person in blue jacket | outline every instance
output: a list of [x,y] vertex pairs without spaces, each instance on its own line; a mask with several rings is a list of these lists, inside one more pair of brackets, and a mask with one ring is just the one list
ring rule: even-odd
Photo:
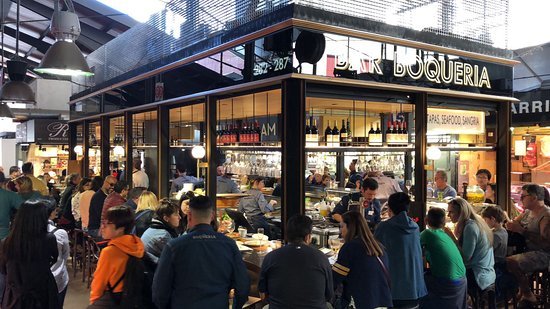
[[248,298],[249,282],[247,271],[235,241],[218,232],[214,231],[210,223],[215,216],[214,205],[208,197],[198,196],[190,200],[189,205],[190,210],[188,216],[188,233],[168,242],[161,255],[153,281],[153,300],[158,309],[171,308],[227,308],[230,289],[235,289],[233,308],[242,308]]
[[424,281],[422,251],[420,241],[419,227],[407,214],[410,203],[410,197],[405,193],[400,192],[390,195],[388,201],[389,212],[391,218],[378,224],[375,233],[375,238],[379,240],[384,246],[388,255],[392,285],[391,288],[394,307],[413,307],[419,304],[419,299],[427,294],[427,289]]

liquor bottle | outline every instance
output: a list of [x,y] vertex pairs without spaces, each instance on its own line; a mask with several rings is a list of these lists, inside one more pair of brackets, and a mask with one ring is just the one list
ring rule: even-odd
[[311,136],[310,119],[308,118],[306,118],[305,136],[306,143],[306,147],[312,146],[311,145]]
[[401,125],[400,127],[401,123],[396,121],[394,123],[394,130],[396,138],[396,145],[401,146],[403,143]]
[[332,130],[330,126],[330,124],[327,120],[328,123],[327,126],[325,130],[325,146],[330,147],[332,146]]
[[331,147],[338,147],[340,144],[340,133],[337,126],[337,122],[335,119],[334,124],[334,126],[332,130],[332,143]]
[[375,130],[373,128],[373,123],[371,122],[370,130],[368,132],[368,142],[369,146],[373,146],[374,144],[375,134]]
[[385,135],[386,135],[386,140],[387,146],[391,147],[395,144],[394,143],[393,126],[390,121],[387,122],[387,127]]
[[311,127],[312,143],[313,146],[318,146],[319,144],[319,132],[316,124],[316,119],[313,119],[313,126]]
[[348,137],[347,146],[353,146],[353,137],[352,132],[350,126],[350,121],[348,117],[347,122],[347,133]]
[[238,129],[236,125],[234,123],[231,127],[231,143],[236,144],[238,141]]
[[344,147],[347,146],[347,142],[348,138],[347,131],[344,118],[343,120],[342,118],[342,124],[340,132],[340,146]]

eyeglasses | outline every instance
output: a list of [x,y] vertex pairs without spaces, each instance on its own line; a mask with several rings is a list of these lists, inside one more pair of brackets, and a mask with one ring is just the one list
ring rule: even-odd
[[110,187],[112,187],[116,184],[114,183],[110,182],[108,183]]
[[106,220],[102,220],[101,223],[102,226],[106,226],[110,224],[115,224]]
[[528,194],[524,194],[526,195],[521,194],[523,195],[520,195],[520,199],[522,199],[530,195]]

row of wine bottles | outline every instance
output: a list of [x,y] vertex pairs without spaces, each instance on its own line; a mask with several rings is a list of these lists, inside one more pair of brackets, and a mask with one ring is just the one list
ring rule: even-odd
[[399,122],[395,121],[395,122],[388,121],[388,124],[386,132],[386,141],[388,146],[404,146],[408,145],[408,134],[406,122]]
[[239,125],[237,124],[233,124],[217,125],[217,145],[221,145],[242,144],[254,144],[261,143],[261,129],[257,120],[252,123],[243,122]]

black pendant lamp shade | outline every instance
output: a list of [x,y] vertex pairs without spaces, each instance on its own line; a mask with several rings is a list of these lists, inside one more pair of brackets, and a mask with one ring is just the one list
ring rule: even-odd
[[35,71],[41,73],[46,73],[55,75],[76,76],[91,76],[95,74],[90,69],[79,48],[75,43],[79,36],[81,31],[79,19],[70,0],[64,2],[68,5],[68,11],[62,11],[60,6],[58,0],[54,0],[54,11],[51,22],[50,28],[52,35],[56,38],[56,42],[49,48],[41,62]]
[[35,103],[35,95],[30,86],[23,81],[26,75],[27,63],[19,60],[10,60],[6,62],[9,78],[10,80],[1,87],[0,92],[0,103]]

